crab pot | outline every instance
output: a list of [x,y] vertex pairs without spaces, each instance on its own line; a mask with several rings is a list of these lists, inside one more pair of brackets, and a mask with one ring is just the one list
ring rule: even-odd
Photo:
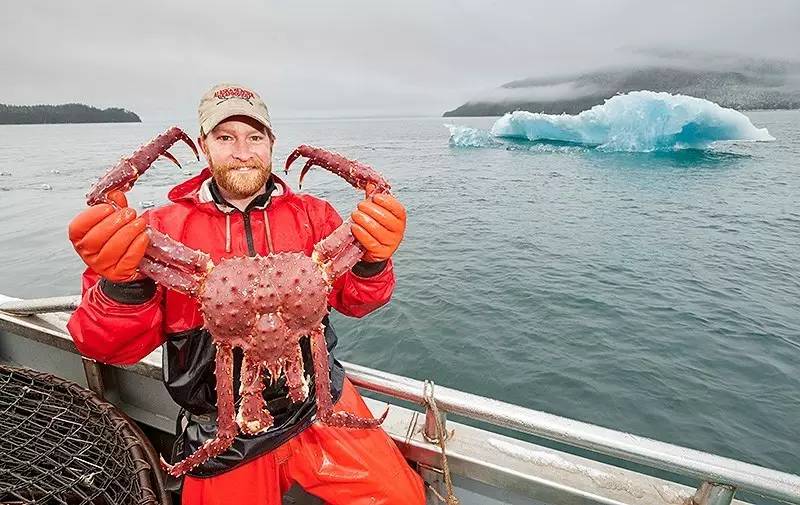
[[112,405],[103,401],[81,386],[54,376],[27,369],[0,365],[0,432],[4,434],[0,443],[0,503],[51,504],[170,504],[170,497],[164,489],[156,454],[138,427]]

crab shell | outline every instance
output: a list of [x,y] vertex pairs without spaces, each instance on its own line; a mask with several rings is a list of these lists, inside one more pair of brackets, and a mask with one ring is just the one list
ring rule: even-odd
[[318,327],[327,313],[327,296],[331,288],[324,280],[312,259],[300,253],[278,253],[267,256],[231,258],[221,261],[207,276],[200,291],[201,310],[207,327],[215,341],[246,349],[252,359],[276,364],[269,372],[276,378],[282,367],[279,358],[292,355],[300,339]]

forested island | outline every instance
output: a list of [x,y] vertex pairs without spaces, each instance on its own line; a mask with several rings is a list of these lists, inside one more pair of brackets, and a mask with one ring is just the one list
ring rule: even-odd
[[709,100],[722,106],[742,110],[765,109],[800,109],[800,71],[797,65],[763,64],[755,68],[745,65],[735,70],[694,69],[666,66],[656,66],[640,68],[619,68],[562,76],[528,78],[504,84],[452,110],[445,112],[443,116],[498,116],[518,110],[555,114],[577,114],[618,94],[642,90],[688,95]]
[[138,115],[130,111],[120,108],[110,108],[102,109],[82,104],[73,103],[58,105],[14,105],[0,104],[0,124],[8,125],[13,124],[52,124],[75,123],[107,123],[142,122]]

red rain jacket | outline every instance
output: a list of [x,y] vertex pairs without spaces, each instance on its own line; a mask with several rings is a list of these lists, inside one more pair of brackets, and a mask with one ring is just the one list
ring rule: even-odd
[[[314,245],[334,230],[343,220],[328,202],[310,195],[293,193],[283,181],[273,175],[273,182],[282,190],[281,194],[274,194],[261,206],[253,206],[245,213],[215,203],[209,192],[210,170],[204,169],[200,174],[174,187],[167,195],[172,203],[146,213],[150,226],[191,247],[210,254],[215,264],[224,258],[274,252],[302,252],[310,256]],[[197,302],[186,295],[159,287],[152,298],[141,303],[124,304],[110,298],[100,289],[98,275],[88,268],[83,277],[83,300],[68,322],[68,328],[79,351],[86,356],[109,364],[133,364],[164,343],[168,336],[202,326],[202,319]],[[390,260],[382,271],[371,277],[360,277],[350,271],[336,281],[329,296],[329,305],[341,313],[353,317],[362,317],[389,301],[396,282]]]

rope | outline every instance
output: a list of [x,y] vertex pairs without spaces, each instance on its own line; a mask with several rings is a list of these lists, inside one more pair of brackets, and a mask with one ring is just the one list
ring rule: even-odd
[[460,505],[459,499],[455,496],[446,453],[446,441],[448,435],[445,429],[433,393],[434,383],[427,379],[424,383],[423,397],[427,406],[432,412],[435,418],[436,426],[436,440],[429,440],[439,445],[441,450],[443,471],[447,493],[447,497],[443,498],[432,486],[431,489],[440,500],[448,505]]

